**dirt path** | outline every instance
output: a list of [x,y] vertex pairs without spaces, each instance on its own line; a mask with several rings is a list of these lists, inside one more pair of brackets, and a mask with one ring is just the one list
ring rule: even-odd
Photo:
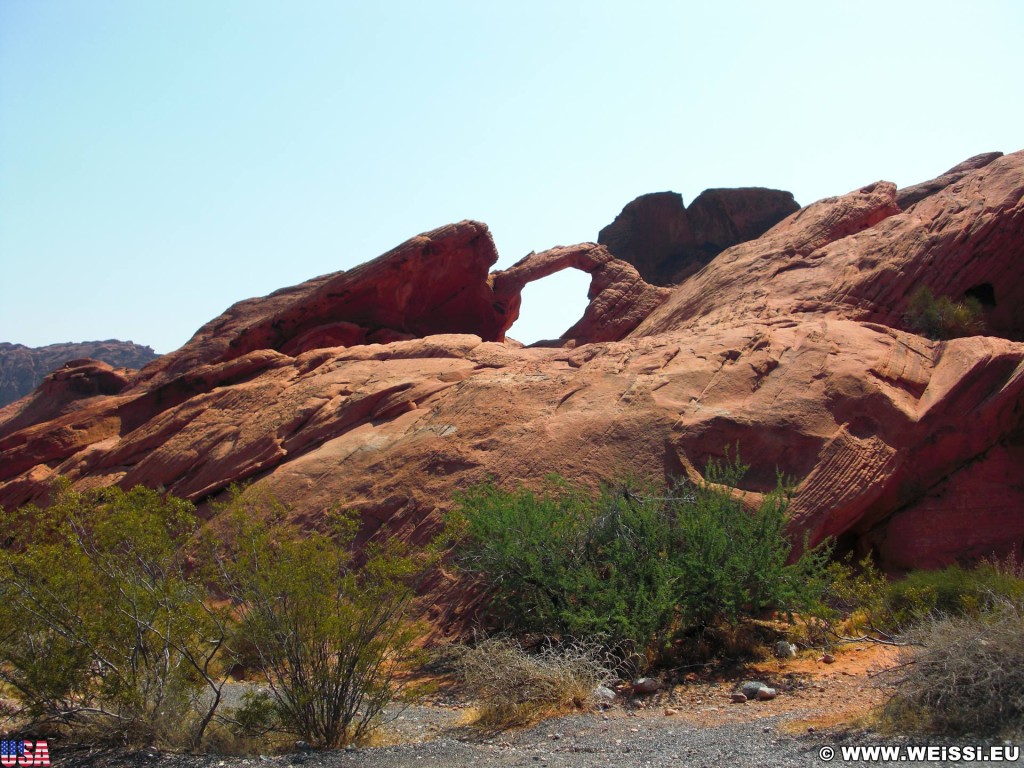
[[[171,755],[153,752],[101,755],[65,754],[53,749],[54,765],[88,768],[241,768],[245,766],[324,768],[347,766],[354,768],[495,768],[513,766],[564,768],[641,768],[663,766],[823,766],[821,748],[874,744],[900,745],[900,741],[846,728],[863,720],[884,695],[874,683],[874,672],[896,661],[893,649],[875,646],[839,653],[832,665],[811,657],[766,661],[750,669],[750,676],[778,688],[778,698],[762,702],[730,703],[736,682],[686,680],[646,697],[622,698],[608,710],[577,714],[548,720],[534,727],[488,735],[468,725],[472,710],[445,697],[442,704],[408,707],[386,727],[372,748],[243,757]],[[888,761],[891,766],[955,765],[959,762]],[[834,764],[843,764],[840,752]]]

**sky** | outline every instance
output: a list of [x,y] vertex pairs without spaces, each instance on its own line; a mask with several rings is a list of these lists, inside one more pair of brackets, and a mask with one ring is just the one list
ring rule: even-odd
[[[902,186],[934,177],[971,154],[1024,149],[1024,4],[1018,0],[842,2],[727,2],[567,0],[366,0],[0,0],[0,340],[30,345],[120,337],[169,353],[234,302],[367,261],[423,231],[467,218],[488,223],[505,268],[533,250],[594,240],[627,202],[644,193],[673,189],[689,203],[706,187],[761,186],[790,190],[802,205],[885,178]],[[583,313],[587,276],[570,269],[526,287],[520,320],[508,334],[525,342],[558,336]]]

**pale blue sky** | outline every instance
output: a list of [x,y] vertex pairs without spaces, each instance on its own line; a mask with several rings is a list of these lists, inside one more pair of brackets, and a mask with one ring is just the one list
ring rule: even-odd
[[[419,232],[468,217],[489,223],[506,267],[531,250],[590,240],[637,194],[672,189],[688,202],[707,187],[758,185],[790,189],[802,205],[883,178],[905,185],[932,177],[973,153],[1024,149],[1024,4],[1018,0],[961,2],[560,2],[408,1],[385,2],[221,0],[0,0],[0,340],[31,345],[119,337],[170,351],[232,302],[369,260]],[[582,313],[587,280],[549,278],[524,297],[523,317],[510,334],[527,341],[560,333]]]

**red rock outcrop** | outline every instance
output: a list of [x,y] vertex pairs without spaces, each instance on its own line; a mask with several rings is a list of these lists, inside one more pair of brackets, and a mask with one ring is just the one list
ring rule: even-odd
[[901,189],[897,193],[897,203],[903,211],[916,203],[957,182],[971,171],[976,170],[985,166],[1002,156],[1002,152],[991,152],[974,156],[960,163],[934,179]]
[[267,348],[294,356],[311,349],[371,343],[384,343],[431,334],[470,329],[491,340],[501,338],[501,328],[510,326],[492,308],[487,273],[498,257],[490,233],[482,223],[463,221],[410,239],[393,250],[354,269],[325,275],[261,298],[239,302],[200,329],[187,344],[145,371],[139,383],[163,381],[201,365],[216,364]]
[[45,376],[70,361],[90,358],[118,368],[139,369],[158,357],[152,348],[131,342],[112,340],[54,344],[42,347],[32,348],[19,344],[0,342],[0,409],[25,396],[42,383]]
[[577,344],[619,340],[631,331],[655,308],[667,299],[672,291],[647,284],[632,265],[614,258],[603,246],[587,243],[576,246],[555,248],[538,254],[530,254],[508,269],[493,274],[491,280],[496,309],[506,320],[503,333],[518,319],[523,286],[567,268],[576,268],[592,275],[588,295],[589,302],[582,318],[563,334],[563,339],[573,339]]
[[613,222],[600,231],[597,239],[616,257],[634,265],[644,280],[655,285],[664,286],[678,284],[701,268],[727,247],[758,237],[799,207],[790,192],[761,188],[706,189],[685,209],[681,194],[670,192],[646,194],[628,203]]
[[[774,486],[777,470],[794,481],[792,531],[813,543],[833,535],[846,547],[875,550],[886,567],[904,568],[1017,549],[1024,544],[1024,317],[1024,282],[1013,270],[1024,242],[1024,153],[1014,153],[969,171],[960,179],[901,211],[894,185],[882,182],[807,206],[757,239],[732,247],[674,290],[654,287],[600,245],[586,244],[531,255],[506,271],[486,274],[495,254],[485,226],[470,221],[431,232],[360,268],[237,305],[116,392],[75,400],[30,422],[0,419],[0,504],[44,499],[48,480],[63,474],[79,487],[111,483],[156,485],[201,502],[242,478],[274,494],[310,523],[340,502],[362,515],[365,537],[383,531],[418,539],[431,529],[454,492],[489,476],[507,484],[538,482],[551,471],[590,484],[624,475],[697,477],[707,460],[735,446],[752,468],[743,485],[752,498]],[[591,304],[562,347],[525,348],[502,340],[518,311],[522,285],[565,267],[591,273]],[[996,299],[986,316],[992,335],[936,343],[902,328],[907,298],[921,284],[955,299],[985,283]],[[44,409],[45,393],[38,390],[22,409]]]
[[108,396],[118,394],[130,385],[129,370],[115,368],[103,362],[86,358],[79,360],[70,360],[58,369],[45,376],[34,397],[22,399],[0,409],[0,423],[7,432],[56,418],[81,405],[80,401],[100,396]]
[[832,313],[900,328],[911,297],[917,287],[926,286],[935,294],[959,299],[983,285],[993,298],[984,318],[991,333],[1016,340],[1024,339],[1024,280],[1020,279],[1019,264],[1024,255],[1024,214],[1020,202],[1024,189],[1020,152],[994,161],[902,212],[896,201],[896,190],[893,184],[881,181],[841,197],[824,199],[792,215],[757,240],[728,249],[691,280],[685,283],[635,330],[636,335],[707,326],[741,311],[745,316],[765,318],[793,315]]

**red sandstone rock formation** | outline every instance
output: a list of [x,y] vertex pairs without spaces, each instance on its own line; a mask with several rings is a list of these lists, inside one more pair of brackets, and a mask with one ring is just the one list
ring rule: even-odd
[[897,202],[901,210],[906,210],[916,203],[955,183],[972,171],[981,168],[1002,156],[1002,152],[993,152],[976,155],[956,165],[937,178],[898,190]]
[[688,208],[684,208],[682,196],[673,192],[652,193],[640,197],[627,204],[613,222],[601,230],[597,239],[616,257],[633,264],[646,282],[661,286],[678,284],[701,268],[727,247],[756,238],[787,216],[800,208],[790,192],[761,188],[740,188],[736,189],[709,189],[700,194]]
[[518,319],[522,289],[526,284],[568,268],[579,269],[591,275],[591,284],[588,293],[589,302],[582,318],[563,334],[563,338],[573,340],[578,344],[622,339],[670,295],[671,290],[648,285],[632,265],[614,258],[603,246],[588,243],[576,246],[555,248],[538,254],[531,254],[510,268],[492,275],[491,281],[496,311],[505,319],[504,332]]
[[147,370],[140,383],[164,381],[198,366],[225,362],[259,350],[276,350],[293,357],[311,349],[389,342],[470,328],[491,340],[501,337],[501,330],[510,326],[493,310],[487,285],[488,271],[498,258],[490,233],[484,224],[465,221],[416,236],[389,252],[350,271],[325,275],[261,298],[239,302],[201,328],[188,343]]
[[[310,522],[340,502],[363,515],[366,536],[381,530],[417,538],[432,528],[453,492],[490,476],[508,484],[536,482],[552,471],[590,484],[625,474],[696,477],[708,459],[736,445],[752,469],[743,483],[752,497],[771,488],[779,470],[794,480],[793,532],[814,542],[835,535],[846,546],[874,549],[888,568],[907,568],[1018,548],[1024,543],[1024,295],[1017,264],[1024,241],[1024,152],[990,161],[901,211],[895,186],[882,182],[807,206],[755,240],[732,247],[674,290],[652,286],[600,245],[588,244],[533,254],[508,270],[486,274],[496,255],[485,226],[468,221],[420,236],[364,266],[237,305],[199,331],[188,345],[113,388],[55,402],[42,389],[20,403],[18,413],[0,412],[0,504],[44,499],[48,480],[63,474],[79,487],[110,483],[158,485],[202,503],[236,480],[252,479]],[[522,285],[565,267],[591,273],[590,305],[561,348],[523,348],[502,340],[518,312]],[[907,298],[921,284],[954,299],[987,284],[994,302],[985,316],[993,336],[931,342],[902,327]]]
[[983,286],[993,298],[984,318],[992,334],[1019,340],[1024,338],[1024,280],[1020,279],[1019,262],[1023,256],[1021,196],[1024,192],[1020,153],[987,164],[901,213],[893,184],[880,181],[844,196],[819,201],[792,215],[757,240],[728,249],[691,280],[687,281],[634,332],[639,335],[707,326],[742,311],[744,316],[765,318],[829,313],[900,328],[913,291],[922,284],[938,295],[959,299]]

